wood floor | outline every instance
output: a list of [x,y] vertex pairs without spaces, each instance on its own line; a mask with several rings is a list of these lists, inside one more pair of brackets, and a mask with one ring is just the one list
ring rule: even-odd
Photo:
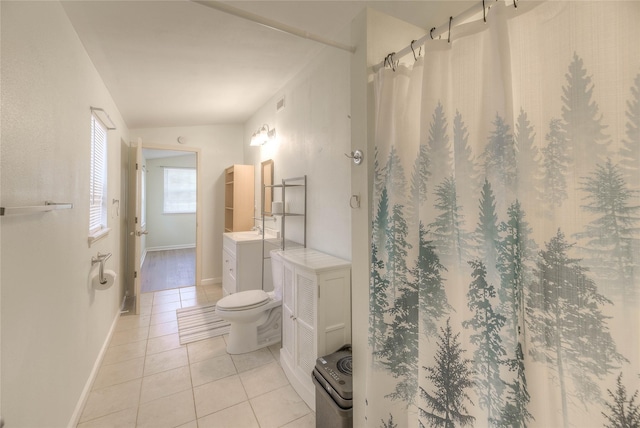
[[145,293],[177,288],[195,286],[195,248],[186,249],[155,251],[147,252],[141,271],[141,292]]

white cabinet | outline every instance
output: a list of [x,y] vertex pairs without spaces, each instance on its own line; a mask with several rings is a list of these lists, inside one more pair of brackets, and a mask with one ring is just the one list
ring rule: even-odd
[[350,262],[310,249],[282,250],[283,298],[282,310],[283,316],[282,348],[280,352],[281,365],[290,383],[311,409],[315,409],[315,388],[312,382],[312,372],[317,358],[334,352],[344,345],[351,342],[351,323],[350,304],[351,266]]
[[[223,291],[223,296],[242,291],[259,289],[263,289],[262,280],[262,237],[256,234],[252,239],[247,237],[251,235],[246,232],[223,233],[222,283]],[[273,290],[271,276],[265,274],[265,283],[264,290],[269,291]]]
[[237,288],[236,283],[236,279],[237,265],[235,253],[228,250],[225,247],[223,250],[223,274],[222,278],[223,292],[223,296],[235,293]]

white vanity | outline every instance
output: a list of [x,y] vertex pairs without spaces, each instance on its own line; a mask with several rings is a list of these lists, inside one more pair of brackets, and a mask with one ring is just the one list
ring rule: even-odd
[[282,348],[280,352],[281,365],[290,383],[311,409],[315,409],[315,389],[311,376],[317,358],[334,352],[344,345],[351,342],[351,316],[350,309],[351,263],[347,261],[310,249],[300,248],[280,251],[283,259],[282,267],[274,266],[274,269],[282,269],[283,281],[283,296],[282,309],[283,317]]
[[[259,289],[266,291],[272,291],[273,289],[270,263],[265,263],[264,288],[262,286],[263,242],[263,237],[255,231],[245,231],[243,232],[231,232],[223,234],[222,280],[223,298],[236,292]],[[266,255],[270,249],[277,248],[267,237],[264,242]]]

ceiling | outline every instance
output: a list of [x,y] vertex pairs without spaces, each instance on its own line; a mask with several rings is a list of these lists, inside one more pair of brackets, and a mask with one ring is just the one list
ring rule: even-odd
[[[86,1],[63,1],[63,6],[80,39],[111,94],[129,128],[243,123],[273,96],[315,56],[325,45],[286,33],[186,0],[162,1],[149,0],[135,1]],[[228,5],[350,46],[350,22],[366,7],[371,7],[423,28],[437,26],[469,6],[469,1],[318,1],[312,0],[282,1],[263,0],[259,1],[230,1]]]

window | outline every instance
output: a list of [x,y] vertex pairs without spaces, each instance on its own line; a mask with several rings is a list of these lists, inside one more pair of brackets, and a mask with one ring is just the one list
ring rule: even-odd
[[90,240],[100,237],[108,232],[107,225],[107,206],[106,202],[107,194],[107,131],[105,126],[93,115],[91,117],[91,158],[90,163],[89,230]]
[[196,170],[193,168],[179,168],[165,167],[164,172],[164,213],[195,213],[196,209]]

